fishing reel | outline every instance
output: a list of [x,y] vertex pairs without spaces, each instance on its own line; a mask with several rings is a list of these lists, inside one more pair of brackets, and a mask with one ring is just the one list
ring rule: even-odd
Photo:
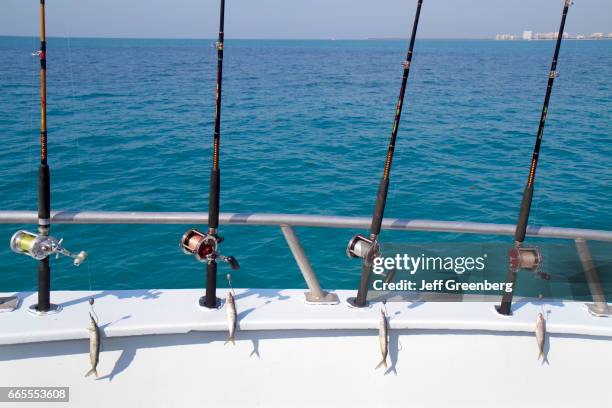
[[36,234],[23,230],[18,230],[12,237],[10,243],[11,248],[14,252],[27,255],[37,260],[41,260],[55,254],[57,259],[61,255],[73,258],[73,264],[78,267],[86,258],[88,254],[84,251],[75,254],[65,249],[62,245],[63,239],[58,240],[54,237],[40,234]]
[[514,245],[510,250],[508,254],[509,266],[512,271],[517,271],[521,269],[533,271],[535,276],[545,280],[550,280],[550,275],[542,271],[543,265],[543,260],[540,249],[536,246],[526,247],[518,245]]
[[380,246],[377,240],[367,238],[360,234],[356,234],[349,242],[346,251],[347,256],[350,258],[360,258],[368,265],[372,264],[375,258],[380,256]]
[[223,238],[213,234],[203,233],[197,229],[189,229],[183,236],[179,245],[185,254],[190,255],[194,255],[197,260],[204,263],[210,263],[218,258],[227,263],[228,263],[233,270],[238,270],[240,267],[238,261],[232,256],[224,256],[218,252],[218,244],[222,242]]

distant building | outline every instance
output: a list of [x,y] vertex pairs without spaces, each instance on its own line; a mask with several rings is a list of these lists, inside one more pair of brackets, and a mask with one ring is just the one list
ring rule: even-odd
[[554,33],[550,32],[548,33],[536,33],[535,35],[535,39],[542,40],[548,40],[553,38],[554,37]]
[[580,40],[585,39],[585,36],[581,34],[578,34],[576,37],[576,39]]
[[602,39],[604,38],[604,34],[600,32],[596,32],[598,33],[593,33],[590,37],[590,38],[595,39]]
[[[543,40],[553,40],[557,39],[559,32],[549,32],[545,33],[535,33],[533,36],[534,39]],[[565,32],[563,34],[563,38],[567,39],[570,38],[569,33]]]
[[[535,40],[556,40],[558,36],[558,32],[535,33],[531,30],[523,30],[522,35],[504,34],[497,34],[494,40],[501,41],[526,40],[526,41]],[[595,33],[588,38],[605,38],[604,33]],[[571,38],[568,32],[563,31],[563,38],[567,39]],[[578,35],[576,38],[580,39],[582,35]],[[612,32],[608,35],[612,38]],[[594,35],[598,35],[598,37],[593,37]]]
[[608,35],[608,38],[612,39],[612,33],[611,31]]
[[518,36],[509,34],[497,34],[494,38],[498,41],[509,41],[518,40],[519,38]]

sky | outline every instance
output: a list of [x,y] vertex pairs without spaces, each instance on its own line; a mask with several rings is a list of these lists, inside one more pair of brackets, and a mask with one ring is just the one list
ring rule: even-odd
[[[226,0],[226,38],[307,39],[322,39],[407,38],[410,33],[417,0]],[[47,0],[47,36],[147,38],[215,38],[218,30],[218,0]],[[520,33],[524,30],[546,32],[557,31],[564,0],[424,0],[419,31],[420,38],[492,38],[498,33]],[[612,33],[612,0],[576,0],[570,10],[566,30],[572,34],[599,32]],[[0,0],[0,35],[32,36],[38,34],[38,0]]]

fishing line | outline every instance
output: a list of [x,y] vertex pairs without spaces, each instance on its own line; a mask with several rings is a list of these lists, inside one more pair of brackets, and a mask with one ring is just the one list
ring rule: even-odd
[[[66,27],[68,32],[66,37],[68,49],[68,57],[69,79],[71,91],[71,97],[76,106],[76,96],[74,76],[72,56],[71,37],[71,24],[72,18]],[[80,132],[76,132],[76,148],[77,164],[78,180],[79,202],[80,208],[83,208],[84,199],[83,198],[83,187],[82,164],[80,142]],[[90,263],[87,263],[87,270],[89,291],[92,291],[92,276]],[[78,236],[81,243],[83,240],[83,232],[81,228]],[[74,110],[70,109],[72,116],[75,117]],[[84,131],[88,134],[90,132]]]
[[231,290],[233,296],[235,296],[235,292],[232,283],[232,278],[231,273],[227,273],[226,278],[229,286]]
[[385,298],[383,301],[382,299],[382,304],[381,309],[382,307],[383,311],[387,317],[388,320],[389,318],[389,314],[386,305],[387,301]]
[[[557,76],[556,80],[557,84],[556,88],[560,89],[564,88],[565,84],[569,82],[571,84],[573,83],[572,79],[574,78],[575,70],[574,64],[576,63],[577,49],[579,40],[573,40],[574,44],[571,48],[570,55],[571,53],[571,58],[564,57],[568,60],[563,66],[564,75],[561,75],[561,69],[557,68],[556,72]],[[539,220],[540,201],[540,200],[535,200],[530,225],[537,227],[539,222],[542,223],[546,221]],[[548,113],[549,115],[555,111],[556,105],[549,106]],[[545,150],[546,145],[543,143],[539,150],[541,155]],[[536,185],[541,186],[537,179],[534,183],[539,183]],[[563,49],[561,49],[559,53],[563,53]],[[573,5],[573,1],[570,5]]]

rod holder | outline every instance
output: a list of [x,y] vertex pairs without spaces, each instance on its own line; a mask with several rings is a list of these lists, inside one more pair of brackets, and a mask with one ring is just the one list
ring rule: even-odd
[[322,289],[315,273],[306,255],[298,237],[293,227],[289,225],[281,225],[280,227],[282,232],[298,266],[310,291],[305,293],[306,302],[310,304],[338,304],[339,300],[336,294],[327,292]]
[[49,308],[44,310],[40,309],[39,308],[38,304],[31,305],[28,309],[28,313],[35,316],[43,316],[56,314],[62,311],[62,309],[61,305],[59,305],[51,303],[50,305],[49,303]]

